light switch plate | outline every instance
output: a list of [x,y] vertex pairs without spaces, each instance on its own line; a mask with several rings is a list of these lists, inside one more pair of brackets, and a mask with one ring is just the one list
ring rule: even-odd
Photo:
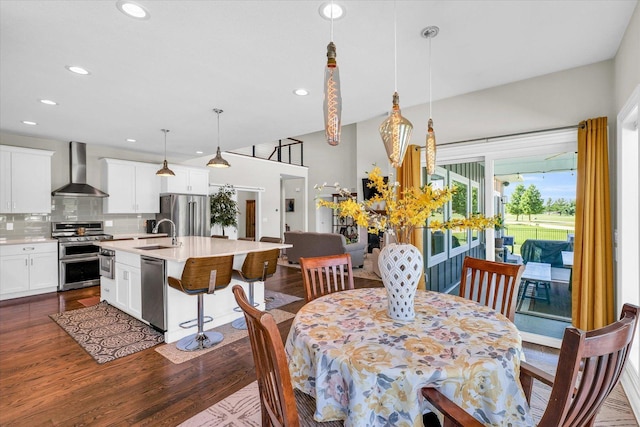
[[9,221],[6,225],[6,230],[8,231],[12,231],[14,228],[14,224],[10,222]]
[[108,220],[106,221],[105,222],[105,227],[111,227],[113,226],[113,222],[112,220]]

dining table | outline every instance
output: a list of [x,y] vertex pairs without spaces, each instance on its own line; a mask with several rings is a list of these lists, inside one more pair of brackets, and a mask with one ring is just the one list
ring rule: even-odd
[[524,358],[520,334],[514,324],[501,314],[484,305],[450,294],[418,290],[415,297],[415,318],[409,322],[391,319],[387,313],[387,296],[385,288],[362,288],[331,293],[309,302],[300,309],[293,321],[285,346],[293,387],[316,398],[315,421],[344,420],[345,426],[422,426],[422,415],[433,409],[421,394],[422,387],[437,387],[448,397],[487,426],[530,426],[534,424],[519,378],[520,363]]

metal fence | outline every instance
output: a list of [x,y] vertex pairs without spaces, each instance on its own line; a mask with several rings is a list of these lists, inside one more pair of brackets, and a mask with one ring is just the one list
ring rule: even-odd
[[504,235],[514,237],[515,244],[513,249],[514,253],[519,253],[519,248],[527,239],[544,240],[548,240],[567,241],[574,234],[574,230],[557,229],[540,227],[509,225],[504,226]]

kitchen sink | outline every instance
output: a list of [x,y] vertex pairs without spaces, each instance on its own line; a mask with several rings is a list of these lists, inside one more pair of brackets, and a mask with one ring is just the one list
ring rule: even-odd
[[134,249],[145,250],[151,250],[168,249],[172,249],[178,247],[178,246],[155,245],[154,245],[150,245],[150,246],[137,247]]

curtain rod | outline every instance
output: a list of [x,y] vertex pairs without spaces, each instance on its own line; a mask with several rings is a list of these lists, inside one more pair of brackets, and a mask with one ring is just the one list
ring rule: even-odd
[[531,135],[540,133],[572,129],[576,129],[580,127],[579,125],[570,125],[572,126],[567,126],[547,129],[532,131],[516,133],[495,136],[456,141],[440,144],[438,144],[439,147],[442,146],[457,144],[479,141],[488,141],[492,139],[504,138],[511,137],[527,135]]

